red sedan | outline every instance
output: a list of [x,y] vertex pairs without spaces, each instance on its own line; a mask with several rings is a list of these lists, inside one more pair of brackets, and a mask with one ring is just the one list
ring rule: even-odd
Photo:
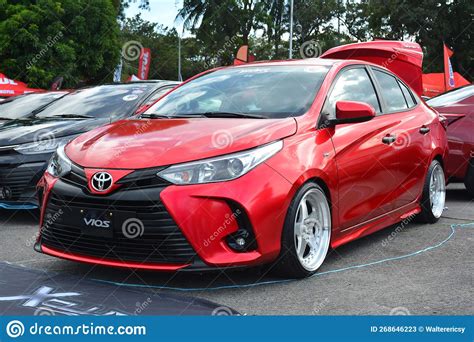
[[448,136],[449,154],[446,160],[446,170],[450,181],[455,182],[464,182],[466,188],[473,197],[474,195],[474,86],[470,85],[465,87],[459,88],[438,96],[427,101],[427,104],[434,108],[440,113],[448,119]]
[[307,60],[257,63],[214,70],[201,74],[172,91],[139,117],[118,122],[84,134],[56,152],[41,183],[42,223],[36,250],[53,256],[81,262],[129,268],[174,271],[184,269],[222,268],[275,263],[279,273],[294,277],[303,277],[313,274],[322,264],[329,250],[416,215],[425,222],[434,223],[441,217],[445,202],[445,180],[443,159],[447,150],[446,133],[437,113],[424,104],[406,83],[383,67],[359,60],[307,59]]

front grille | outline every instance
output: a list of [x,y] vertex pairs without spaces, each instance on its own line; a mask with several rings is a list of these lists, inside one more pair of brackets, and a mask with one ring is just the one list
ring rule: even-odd
[[45,163],[41,162],[42,163],[36,163],[24,164],[14,167],[4,167],[0,166],[0,185],[8,188],[11,192],[6,200],[19,200],[25,197],[27,193],[31,194],[35,189],[36,184],[44,171]]
[[[44,222],[41,234],[41,243],[46,246],[61,251],[80,255],[120,261],[128,261],[150,263],[165,263],[178,264],[191,263],[196,255],[193,249],[162,204],[145,200],[114,200],[91,196],[76,198],[72,196],[65,196],[52,192],[46,212],[46,218],[50,217],[49,221]],[[91,236],[83,234],[78,222],[68,222],[68,211],[77,209],[113,212],[118,214],[126,212],[133,212],[134,216],[144,223],[144,234],[133,239],[125,237],[121,225],[115,225],[112,238]],[[63,211],[63,216],[54,214]]]
[[74,164],[72,164],[71,168],[71,172],[70,172],[62,178],[63,180],[82,188],[86,188],[87,186],[87,178],[85,173],[83,169],[80,167]]
[[[116,182],[121,186],[120,190],[129,190],[151,188],[169,186],[171,183],[157,176],[158,172],[164,169],[164,167],[159,168],[141,169],[134,171]],[[64,181],[87,190],[88,182],[84,169],[77,165],[73,164],[70,173],[62,177]]]

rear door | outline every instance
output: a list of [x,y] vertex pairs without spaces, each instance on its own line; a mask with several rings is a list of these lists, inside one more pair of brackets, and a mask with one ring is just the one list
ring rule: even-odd
[[431,132],[434,118],[420,102],[413,95],[411,90],[398,78],[385,70],[374,67],[370,67],[383,102],[383,115],[391,120],[393,124],[392,134],[396,139],[394,143],[390,145],[397,157],[398,162],[397,173],[398,185],[395,190],[393,197],[394,210],[415,201],[416,201],[422,190],[426,172],[431,155]]
[[366,122],[337,125],[334,129],[332,140],[335,148],[339,183],[339,200],[336,204],[339,212],[341,230],[343,231],[393,210],[393,194],[397,192],[399,181],[398,167],[399,163],[397,151],[391,144],[384,143],[397,127],[392,119],[382,114],[382,108],[380,100],[377,95],[375,86],[369,74],[369,69],[364,66],[354,66],[344,69],[339,73],[329,93],[323,112],[330,117],[335,117],[335,105],[338,100],[358,101],[368,103],[374,107],[378,115],[370,121]]

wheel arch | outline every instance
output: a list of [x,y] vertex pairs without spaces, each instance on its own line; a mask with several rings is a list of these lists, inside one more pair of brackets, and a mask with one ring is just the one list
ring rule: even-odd
[[328,200],[331,211],[332,213],[333,206],[331,193],[328,186],[324,180],[322,178],[318,177],[314,177],[307,179],[305,183],[300,186],[302,186],[310,182],[316,183],[318,185],[322,188]]
[[439,162],[440,162],[441,166],[442,166],[444,171],[445,171],[445,168],[444,159],[441,154],[438,153],[434,155],[432,159],[433,161],[435,160]]

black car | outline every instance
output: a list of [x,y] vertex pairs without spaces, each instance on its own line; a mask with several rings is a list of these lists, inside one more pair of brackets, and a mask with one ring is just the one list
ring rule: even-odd
[[63,91],[52,91],[50,92],[32,93],[4,99],[0,102],[0,125],[5,122],[11,120],[25,118],[32,115],[37,112],[41,111],[49,105],[66,95],[69,92]]
[[172,81],[142,81],[123,84],[113,84],[81,89],[64,96],[27,120],[23,119],[10,120],[0,126],[0,208],[11,209],[32,209],[38,206],[35,191],[36,184],[41,177],[53,152],[62,144],[66,143],[80,134],[95,128],[130,116],[136,113],[140,112],[178,84]]

